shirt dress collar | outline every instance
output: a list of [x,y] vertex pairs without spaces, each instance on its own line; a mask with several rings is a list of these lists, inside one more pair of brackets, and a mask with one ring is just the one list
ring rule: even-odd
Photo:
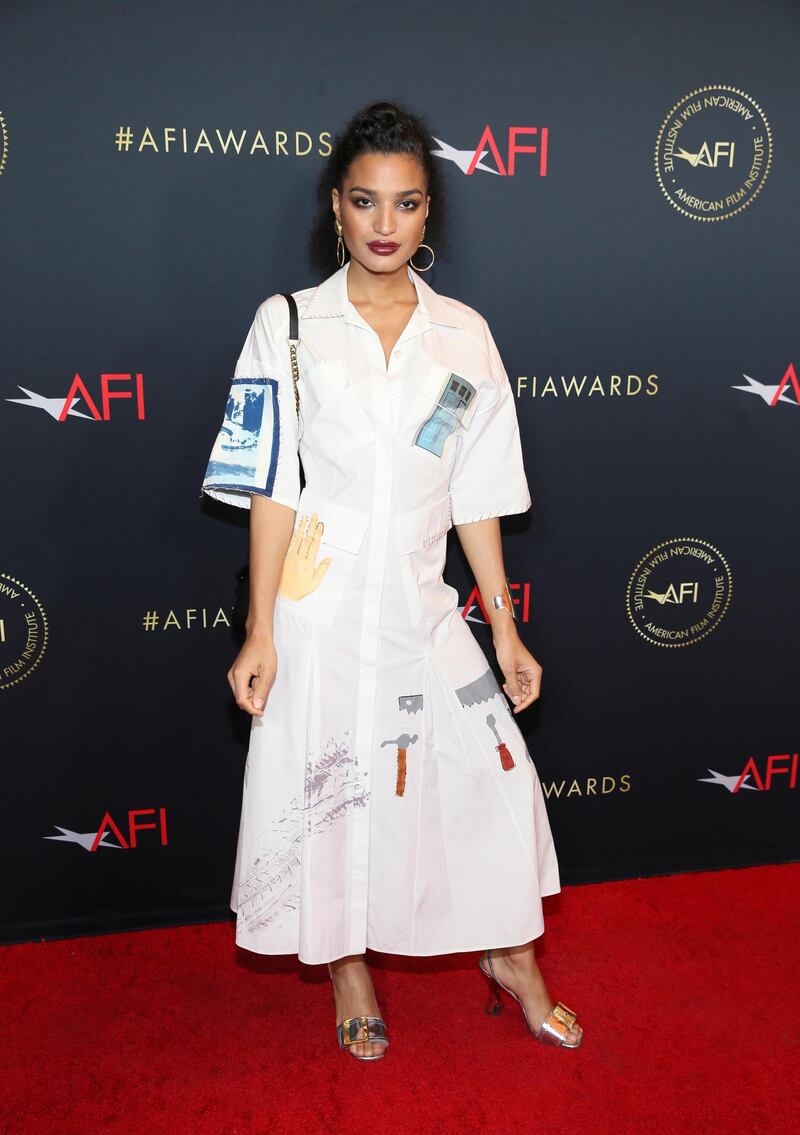
[[[347,322],[370,328],[348,297],[347,290],[347,276],[351,260],[317,286],[301,314],[303,318],[341,317]],[[406,330],[412,329],[412,324],[422,332],[434,324],[465,329],[464,320],[450,303],[407,266],[407,272],[417,292],[418,307],[413,312]]]

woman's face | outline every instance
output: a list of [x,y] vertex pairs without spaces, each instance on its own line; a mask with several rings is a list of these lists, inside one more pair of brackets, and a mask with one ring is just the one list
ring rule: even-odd
[[423,167],[417,158],[404,154],[385,154],[369,153],[360,156],[352,162],[343,182],[341,196],[336,188],[331,191],[334,215],[342,223],[344,243],[352,258],[372,272],[391,272],[403,267],[412,258],[420,243],[429,205]]

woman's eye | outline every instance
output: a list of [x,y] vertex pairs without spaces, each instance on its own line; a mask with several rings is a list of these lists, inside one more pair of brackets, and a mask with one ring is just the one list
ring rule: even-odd
[[[401,211],[414,211],[418,206],[418,202],[412,199],[405,199],[398,204],[402,207]],[[368,198],[362,197],[351,199],[353,204],[358,208],[365,208],[370,206],[374,203]]]

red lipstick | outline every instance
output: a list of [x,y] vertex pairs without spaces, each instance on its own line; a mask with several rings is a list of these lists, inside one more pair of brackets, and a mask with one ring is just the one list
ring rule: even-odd
[[367,247],[373,252],[378,255],[391,255],[400,247],[398,243],[394,242],[380,241],[374,241],[368,243]]

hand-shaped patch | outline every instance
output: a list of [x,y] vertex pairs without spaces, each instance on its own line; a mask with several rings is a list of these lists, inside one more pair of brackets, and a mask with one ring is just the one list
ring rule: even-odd
[[324,530],[324,523],[317,520],[317,513],[312,513],[310,518],[306,516],[301,517],[295,527],[289,547],[287,551],[277,592],[284,598],[298,601],[318,588],[332,561],[331,556],[315,564]]

